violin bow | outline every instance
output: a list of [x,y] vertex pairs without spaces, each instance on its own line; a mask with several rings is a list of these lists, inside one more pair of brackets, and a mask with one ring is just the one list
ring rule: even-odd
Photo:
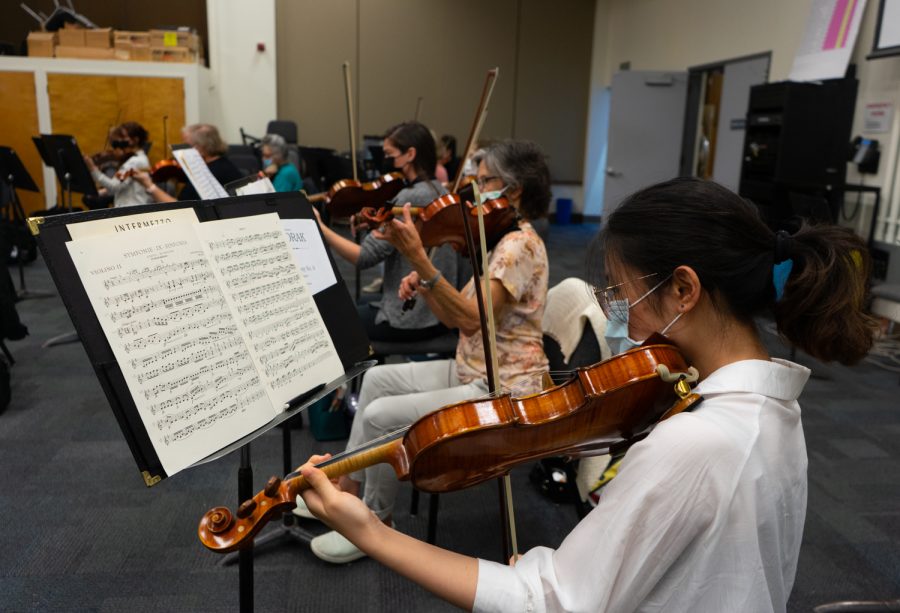
[[344,61],[342,66],[345,83],[345,87],[346,103],[348,122],[353,179],[358,180],[356,145],[355,127],[352,102],[350,67],[349,61]]
[[486,118],[488,105],[492,95],[497,78],[499,74],[499,67],[495,67],[487,72],[485,82],[467,142],[462,158],[453,181],[453,185],[452,192],[457,192],[463,177],[462,172],[465,162],[473,153],[474,145],[477,140]]
[[[500,393],[499,365],[496,347],[496,331],[489,275],[485,274],[488,260],[483,214],[480,204],[476,204],[479,226],[480,252],[476,252],[472,230],[469,224],[466,207],[461,201],[459,209],[462,216],[464,233],[473,264],[473,276],[480,321],[489,391],[493,397]],[[504,556],[507,561],[512,556],[517,556],[518,552],[510,478],[507,473],[499,483],[501,503],[501,522],[503,526],[503,538]],[[474,143],[485,121],[488,105],[500,68],[495,68],[488,71],[482,95],[466,148],[464,160],[471,155]],[[461,164],[454,182],[454,191],[458,189],[462,177]],[[476,201],[480,200],[477,184],[473,186]]]

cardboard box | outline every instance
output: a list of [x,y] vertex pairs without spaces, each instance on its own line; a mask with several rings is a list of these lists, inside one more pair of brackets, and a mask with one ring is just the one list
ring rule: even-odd
[[28,34],[27,39],[28,55],[32,57],[54,57],[55,48],[57,43],[57,36],[55,32],[45,32],[35,31]]
[[95,29],[89,29],[84,31],[85,41],[85,46],[95,48],[108,49],[112,47],[112,28],[97,28]]
[[127,42],[117,42],[114,48],[115,59],[127,61],[151,61],[151,53],[149,45],[144,45],[134,44]]
[[108,60],[115,59],[115,51],[113,48],[103,49],[92,47],[84,47],[60,45],[56,47],[56,57],[61,58],[90,59],[101,59]]
[[150,46],[151,61],[162,62],[193,63],[197,63],[197,54],[192,50],[185,47],[158,47]]
[[196,52],[199,47],[199,36],[192,32],[172,30],[150,30],[150,44],[151,48],[166,48],[181,47]]
[[66,27],[62,28],[57,31],[58,37],[58,43],[60,46],[73,47],[81,47],[85,46],[85,30],[81,28],[70,27],[68,23]]
[[145,46],[150,47],[150,33],[146,31],[133,31],[115,30],[114,35],[114,41],[115,45],[118,45],[126,43],[133,45]]

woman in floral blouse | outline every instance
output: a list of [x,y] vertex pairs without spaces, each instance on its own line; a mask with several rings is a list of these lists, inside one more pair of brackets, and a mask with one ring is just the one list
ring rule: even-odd
[[[531,142],[508,140],[488,148],[477,156],[477,181],[483,200],[505,195],[520,217],[493,247],[489,255],[487,270],[497,330],[497,349],[501,386],[517,396],[540,391],[541,374],[548,368],[543,348],[541,324],[548,290],[548,264],[546,248],[529,221],[545,217],[551,197],[549,172],[541,150]],[[473,280],[460,291],[444,279],[440,270],[429,260],[407,208],[402,219],[395,219],[382,234],[412,264],[413,270],[401,283],[399,293],[403,300],[418,295],[445,326],[459,329],[460,336],[455,359],[376,366],[365,374],[348,446],[348,450],[412,423],[424,415],[449,404],[484,396],[488,391],[480,319]],[[398,485],[396,476],[388,465],[377,465],[341,478],[341,489],[356,494],[362,492],[365,503],[389,526]],[[365,555],[338,532],[329,532],[312,540],[311,549],[320,559],[336,563],[350,562]],[[312,517],[299,495],[297,514]]]

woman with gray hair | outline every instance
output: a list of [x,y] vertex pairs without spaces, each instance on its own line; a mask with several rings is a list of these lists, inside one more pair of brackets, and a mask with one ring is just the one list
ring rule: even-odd
[[303,184],[298,169],[288,161],[288,149],[286,141],[282,136],[275,134],[268,134],[263,137],[261,144],[262,164],[264,173],[271,179],[276,192],[288,192],[302,190]]
[[[413,270],[401,280],[398,295],[402,301],[417,294],[443,325],[460,330],[455,359],[437,360],[376,366],[365,372],[347,449],[355,449],[446,405],[482,396],[488,392],[487,376],[478,305],[473,279],[460,291],[445,278],[440,263],[429,258],[412,221],[408,202],[401,220],[396,218],[376,235],[383,237],[409,262]],[[550,199],[550,178],[543,153],[534,143],[509,140],[490,146],[479,156],[476,182],[482,191],[482,199],[504,195],[521,216],[492,247],[485,267],[497,328],[497,348],[501,386],[519,396],[538,392],[548,363],[543,348],[542,319],[547,296],[548,262],[545,246],[528,221],[545,215]],[[378,465],[340,477],[341,489],[362,497],[367,506],[385,523],[390,526],[398,484],[396,476],[387,465]],[[334,563],[345,563],[366,555],[339,532],[332,531],[312,539],[311,548],[316,557]],[[312,516],[300,498],[295,513],[307,517]]]
[[[226,156],[228,147],[216,127],[210,124],[192,124],[182,128],[181,135],[184,142],[196,149],[208,167],[212,175],[223,185],[242,178],[242,173]],[[171,202],[176,200],[187,201],[200,200],[200,196],[193,185],[189,182],[182,188],[177,198],[172,196],[154,183],[148,172],[137,172],[132,176],[143,185],[149,195],[157,202]]]

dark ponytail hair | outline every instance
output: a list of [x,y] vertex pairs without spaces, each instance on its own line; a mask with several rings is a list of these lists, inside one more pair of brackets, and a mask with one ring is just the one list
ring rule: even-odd
[[407,121],[394,126],[386,131],[384,138],[391,141],[401,152],[405,152],[411,147],[416,148],[416,156],[413,162],[417,175],[430,180],[434,179],[437,161],[436,146],[434,138],[430,130],[424,125],[416,121]]
[[[592,252],[592,260],[604,258],[627,263],[629,267],[646,274],[670,272],[682,264],[693,268],[717,309],[749,323],[754,316],[772,312],[781,336],[818,359],[853,364],[866,355],[874,340],[875,321],[865,310],[870,262],[865,243],[851,229],[830,225],[803,225],[795,235],[776,234],[762,222],[756,206],[716,183],[693,178],[680,178],[650,186],[628,197],[609,217]],[[791,259],[794,263],[781,297],[777,302],[773,282],[773,267],[780,259]]]

